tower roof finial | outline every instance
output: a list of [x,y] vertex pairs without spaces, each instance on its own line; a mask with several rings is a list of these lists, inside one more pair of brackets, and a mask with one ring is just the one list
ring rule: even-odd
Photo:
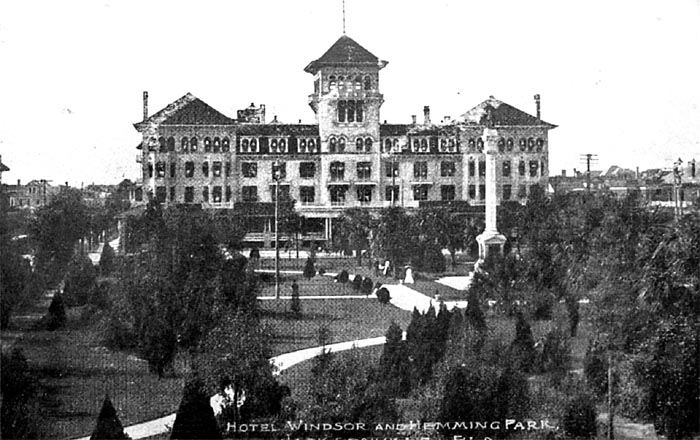
[[345,0],[342,0],[342,14],[343,21],[342,23],[343,25],[342,32],[344,36],[346,33],[346,27],[345,8]]

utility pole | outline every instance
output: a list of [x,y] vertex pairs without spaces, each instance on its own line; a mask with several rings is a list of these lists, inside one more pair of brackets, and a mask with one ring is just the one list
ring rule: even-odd
[[273,178],[275,182],[275,238],[275,298],[280,299],[279,270],[279,188],[281,175],[279,162],[273,162]]
[[674,206],[674,218],[677,222],[682,213],[682,202],[679,197],[680,193],[681,185],[682,181],[681,180],[683,172],[681,167],[683,162],[680,158],[673,164],[673,178]]
[[580,159],[582,162],[585,161],[587,170],[586,174],[587,184],[587,192],[591,193],[590,192],[591,188],[591,162],[596,162],[598,155],[596,154],[587,153],[580,156]]

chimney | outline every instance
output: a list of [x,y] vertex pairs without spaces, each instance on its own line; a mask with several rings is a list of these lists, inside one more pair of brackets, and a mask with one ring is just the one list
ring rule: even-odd
[[429,125],[431,123],[430,120],[430,110],[429,106],[424,106],[423,110],[424,114],[424,123],[425,125]]
[[536,115],[537,119],[540,119],[541,117],[540,99],[540,95],[538,94],[537,94],[533,96],[535,97],[534,98],[536,106]]
[[566,173],[566,169],[562,169],[562,176],[565,177],[566,177],[567,171]]
[[17,179],[17,187],[20,188],[21,186],[21,180],[19,179]]
[[637,166],[636,169],[635,175],[635,179],[639,179],[639,166]]
[[446,124],[450,124],[451,122],[451,116],[444,116],[444,123]]
[[143,121],[146,121],[148,118],[148,92],[144,90],[143,95]]
[[416,125],[417,121],[417,116],[415,115],[411,115],[412,120],[412,124],[415,125]]

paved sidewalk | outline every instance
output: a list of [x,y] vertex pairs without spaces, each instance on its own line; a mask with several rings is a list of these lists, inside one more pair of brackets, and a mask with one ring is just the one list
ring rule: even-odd
[[455,307],[462,308],[466,308],[467,301],[438,301],[411,288],[406,284],[390,285],[386,284],[382,286],[388,289],[391,297],[390,302],[393,305],[403,310],[412,311],[415,307],[420,313],[425,313],[429,308],[432,305],[435,310],[439,310],[441,302],[450,310]]

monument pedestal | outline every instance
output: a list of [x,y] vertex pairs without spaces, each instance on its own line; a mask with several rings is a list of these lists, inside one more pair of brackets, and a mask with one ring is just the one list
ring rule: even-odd
[[479,248],[479,259],[481,263],[488,257],[492,255],[503,255],[503,251],[506,240],[505,236],[504,236],[497,231],[485,231],[476,238]]

